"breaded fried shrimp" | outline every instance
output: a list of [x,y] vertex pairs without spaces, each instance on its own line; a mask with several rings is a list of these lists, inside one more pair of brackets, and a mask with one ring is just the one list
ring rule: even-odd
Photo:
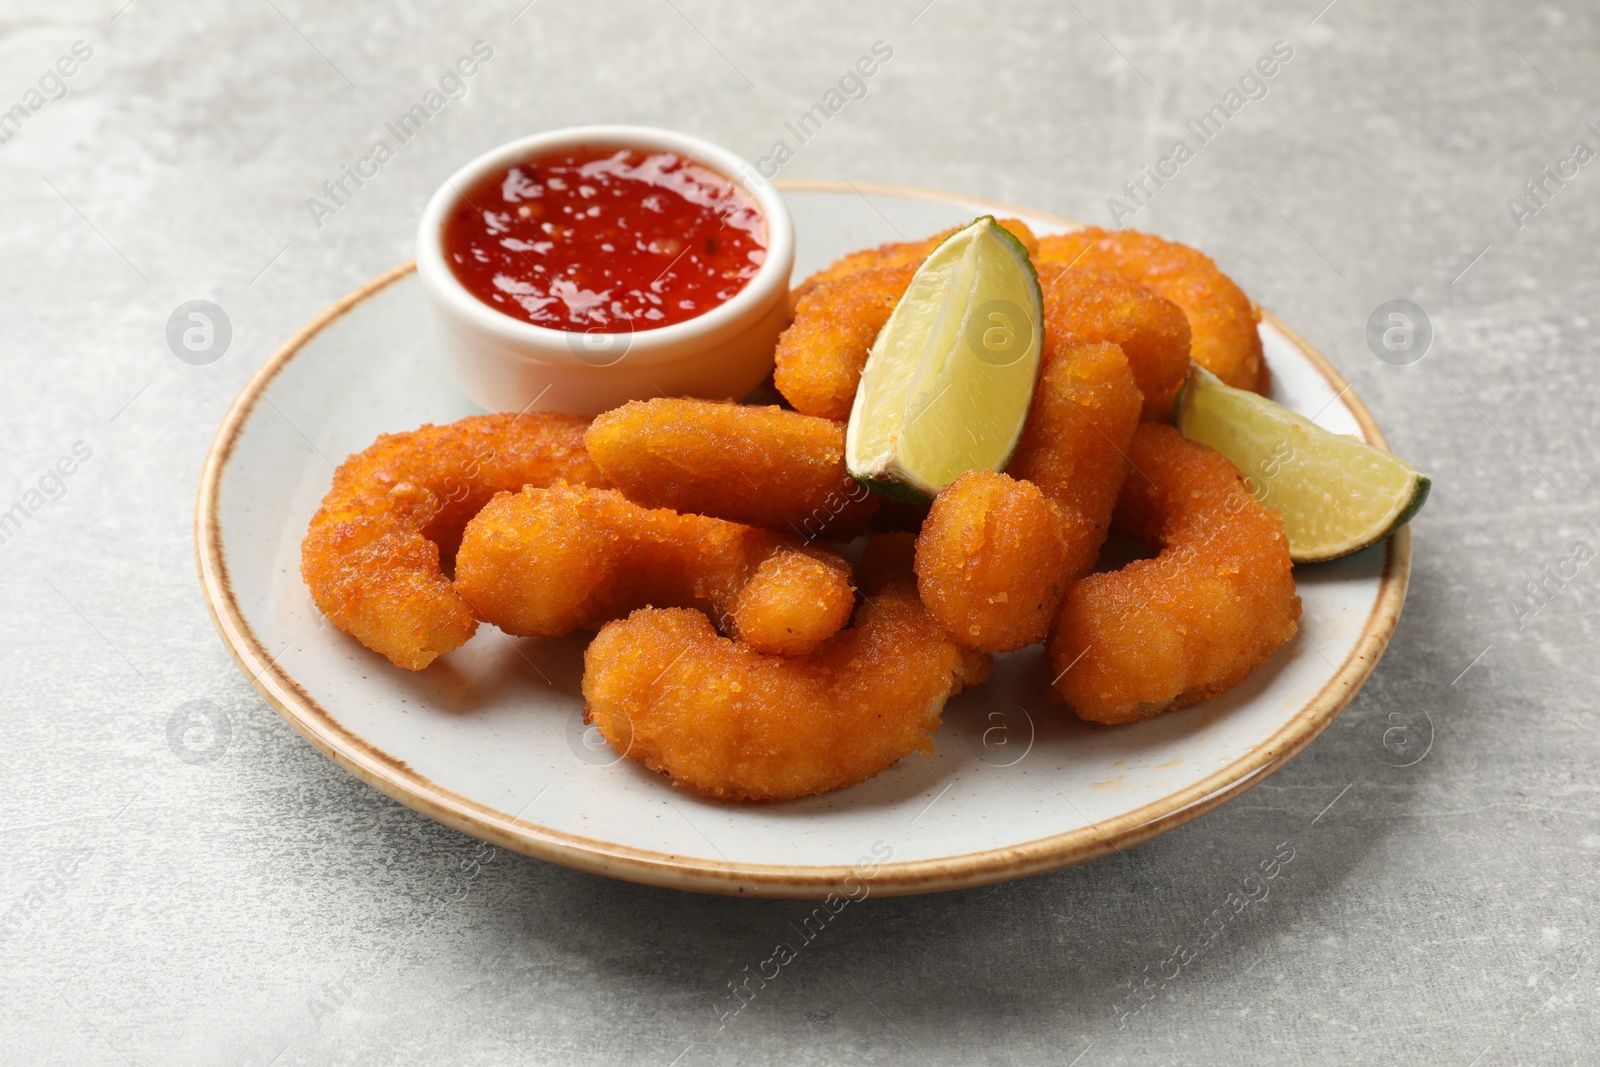
[[789,536],[708,517],[644,508],[615,491],[560,485],[498,495],[466,526],[456,564],[456,588],[486,622],[519,636],[559,636],[577,629],[593,629],[645,605],[695,607],[714,615],[725,629],[765,652],[791,655],[804,654],[845,625],[855,604],[850,567],[839,555]]
[[[802,413],[838,420],[847,420],[871,346],[926,256],[958,227],[921,241],[903,242],[851,254],[803,282],[793,293],[795,320],[779,338],[774,383],[785,399]],[[1026,225],[1017,220],[998,220],[1031,254],[1038,243]]]
[[474,613],[441,571],[440,556],[455,552],[464,525],[496,492],[562,480],[600,485],[605,481],[582,447],[586,419],[551,413],[473,416],[445,426],[426,425],[406,433],[385,435],[340,465],[302,544],[301,573],[318,608],[340,629],[404,669],[419,670],[473,636],[477,623]]
[[938,494],[917,538],[915,564],[919,593],[928,611],[962,645],[986,651],[1005,651],[1042,641],[1056,615],[1062,594],[1067,529],[1057,506],[1030,483],[985,470],[965,473]]
[[1218,695],[1240,681],[1296,633],[1300,610],[1282,518],[1253,498],[1238,470],[1212,448],[1186,440],[1171,426],[1147,423],[1138,427],[1129,454],[1138,473],[1128,478],[1117,506],[1115,528],[1161,551],[1157,558],[1135,561],[1114,572],[1090,575],[1071,587],[1049,648],[1058,678],[1053,690],[1082,718],[1106,724],[1145,720],[1161,711]]
[[1190,358],[1235,387],[1265,392],[1270,381],[1257,329],[1261,313],[1232,280],[1222,273],[1211,259],[1193,248],[1134,230],[1108,231],[1092,227],[1077,231],[1040,238],[1035,261],[1040,268],[1041,282],[1048,283],[1052,264],[1098,269],[1129,277],[1180,307],[1188,318],[1191,331]]
[[1021,440],[1006,474],[1032,483],[1059,507],[1065,524],[1063,578],[1068,583],[1089,572],[1109,530],[1111,516],[1128,467],[1125,454],[1141,412],[1142,397],[1121,349],[1113,343],[1060,346],[1048,354]]
[[847,476],[844,459],[844,424],[770,406],[741,405],[700,400],[660,398],[631,402],[597,417],[584,439],[591,456],[610,481],[636,503],[794,533],[805,539],[847,540],[862,533],[881,499]]
[[705,615],[692,609],[644,608],[604,627],[586,651],[583,686],[588,718],[616,750],[670,776],[675,785],[710,796],[750,800],[791,799],[849,786],[871,778],[913,751],[929,752],[948,696],[987,677],[989,657],[954,644],[922,607],[901,546],[895,573],[862,579],[871,589],[851,628],[838,632],[805,657],[766,656],[746,643],[719,636]]
[[775,355],[774,385],[788,402],[805,414],[836,420],[847,420],[870,348],[916,272],[918,263],[857,272],[813,288],[797,300],[794,321],[779,337]]
[[792,656],[805,655],[848,623],[855,605],[849,590],[850,573],[838,558],[818,557],[787,549],[774,552],[763,560],[735,598],[731,614],[741,641],[762,652]]
[[1070,268],[1054,273],[1041,271],[1046,324],[1045,343],[1051,351],[1082,344],[1106,341],[1120,346],[1143,397],[1142,418],[1147,421],[1170,421],[1174,399],[1186,376],[1190,360],[1190,325],[1181,307],[1121,275],[1084,268]]

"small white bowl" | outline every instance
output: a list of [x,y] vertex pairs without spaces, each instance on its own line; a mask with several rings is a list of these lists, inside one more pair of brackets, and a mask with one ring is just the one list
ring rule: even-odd
[[[771,372],[776,339],[787,322],[789,281],[794,259],[793,219],[778,193],[746,160],[708,141],[668,130],[641,126],[599,125],[554,130],[510,142],[478,157],[453,174],[431,198],[422,215],[417,238],[417,271],[432,310],[433,335],[448,372],[467,396],[489,411],[554,410],[591,416],[633,399],[687,395],[718,399],[743,397]],[[626,333],[570,332],[533,325],[498,311],[468,292],[448,265],[442,245],[442,222],[465,190],[487,174],[535,154],[582,145],[669,151],[717,170],[758,205],[769,233],[765,260],[753,278],[732,299],[696,318],[659,328]]]

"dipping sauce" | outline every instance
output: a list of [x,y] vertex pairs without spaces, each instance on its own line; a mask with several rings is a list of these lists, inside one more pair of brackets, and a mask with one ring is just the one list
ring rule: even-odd
[[471,185],[443,221],[442,248],[454,275],[470,293],[494,309],[532,324],[566,331],[618,333],[658,328],[692,319],[732,299],[755,275],[766,258],[767,230],[758,208],[727,177],[702,164],[669,152],[583,147],[532,156]]

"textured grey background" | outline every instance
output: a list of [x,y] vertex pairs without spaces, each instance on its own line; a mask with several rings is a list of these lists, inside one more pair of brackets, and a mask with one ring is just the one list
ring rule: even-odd
[[[1588,564],[1518,623],[1520,587],[1599,538],[1595,449],[1597,164],[1587,166],[1519,228],[1505,202],[1600,120],[1592,5],[1484,0],[1295,2],[1025,3],[998,12],[969,0],[762,6],[707,0],[435,4],[278,0],[6,0],[0,8],[0,106],[11,106],[76,39],[94,55],[0,152],[1,511],[81,439],[94,454],[0,551],[0,1060],[19,1063],[736,1062],[1517,1064],[1594,1062],[1597,998],[1596,576]],[[389,802],[313,752],[256,698],[220,647],[196,587],[190,531],[194,486],[211,433],[246,376],[295,328],[339,295],[405,258],[424,197],[462,160],[513,135],[572,122],[635,121],[684,128],[757,157],[878,38],[895,57],[782,174],[941,187],[1108,223],[1107,201],[1280,38],[1295,57],[1130,223],[1197,244],[1342,367],[1397,447],[1437,478],[1415,532],[1416,567],[1407,611],[1388,656],[1351,708],[1290,767],[1227,807],[1149,844],[1078,868],[984,890],[855,904],[750,1004],[718,1027],[731,980],[767,956],[806,905],[698,897],[622,884],[495,852]],[[319,230],[304,204],[478,38],[496,50],[469,88]],[[1363,341],[1368,314],[1393,297],[1426,307],[1437,335],[1426,358],[1405,368],[1378,362]],[[233,321],[232,348],[209,367],[180,364],[162,340],[168,313],[193,298],[217,300]],[[1174,944],[1195,945],[1201,920],[1285,841],[1295,859],[1170,982]],[[188,701],[211,701],[232,723],[227,737],[168,733]]]

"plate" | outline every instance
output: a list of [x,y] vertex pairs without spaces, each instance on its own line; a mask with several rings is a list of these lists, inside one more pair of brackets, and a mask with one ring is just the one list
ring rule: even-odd
[[[336,464],[383,433],[457,419],[476,409],[448,383],[429,346],[422,289],[409,263],[375,279],[329,308],[288,341],[251,379],[223,421],[206,460],[195,517],[201,583],[223,640],[257,691],[299,732],[336,763],[400,803],[491,844],[590,872],[668,887],[716,893],[796,897],[913,893],[973,886],[1047,871],[1125,848],[1196,818],[1263,780],[1309,743],[1341,711],[1374,668],[1400,615],[1409,573],[1409,532],[1337,562],[1296,569],[1303,610],[1300,635],[1227,695],[1143,723],[1109,728],[1088,726],[1045,698],[1049,668],[1039,648],[998,657],[992,680],[951,700],[932,757],[913,755],[867,783],[818,797],[763,806],[721,802],[680,791],[635,761],[621,759],[582,723],[581,656],[588,635],[553,640],[513,639],[486,625],[470,643],[417,674],[396,669],[326,623],[299,577],[299,545]],[[1023,218],[1040,233],[1072,229],[1072,221],[956,196],[899,188],[789,183],[781,188],[795,215],[799,243],[798,278],[852,249],[937,231],[985,212]],[[1265,312],[1261,329],[1276,399],[1332,430],[1384,443],[1376,424],[1340,376],[1299,337]]]

